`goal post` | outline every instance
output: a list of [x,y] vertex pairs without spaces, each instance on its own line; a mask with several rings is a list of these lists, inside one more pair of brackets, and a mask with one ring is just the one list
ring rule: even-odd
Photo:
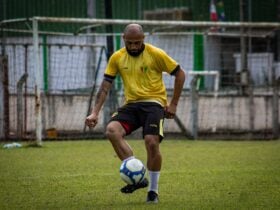
[[35,78],[34,89],[35,87],[35,116],[36,136],[36,144],[39,146],[43,145],[42,144],[42,115],[41,86],[40,72],[41,72],[39,61],[40,56],[39,51],[39,39],[38,26],[38,22],[35,18],[32,20],[33,38],[33,55]]

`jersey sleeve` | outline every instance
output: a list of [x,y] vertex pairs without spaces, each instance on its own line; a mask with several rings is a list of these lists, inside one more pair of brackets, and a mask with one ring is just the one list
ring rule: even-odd
[[177,72],[180,67],[178,63],[163,50],[159,49],[158,51],[157,60],[158,58],[158,62],[160,65],[160,69],[161,67],[162,71],[169,73],[169,74],[173,75]]
[[106,67],[104,75],[108,77],[115,78],[118,72],[118,63],[117,65],[118,57],[119,57],[118,54],[114,53],[110,58],[108,62],[107,67]]

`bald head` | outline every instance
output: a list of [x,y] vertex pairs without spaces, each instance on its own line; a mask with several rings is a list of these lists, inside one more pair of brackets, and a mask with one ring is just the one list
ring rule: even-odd
[[124,31],[123,38],[126,48],[127,52],[131,55],[133,56],[137,56],[141,54],[141,53],[144,49],[144,33],[141,25],[137,24],[130,24],[126,26]]
[[124,35],[135,34],[144,36],[144,34],[142,26],[138,24],[130,24],[126,26],[124,30]]

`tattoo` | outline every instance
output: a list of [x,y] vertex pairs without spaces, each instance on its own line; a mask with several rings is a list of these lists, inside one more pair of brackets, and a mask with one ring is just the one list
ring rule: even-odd
[[101,87],[98,92],[96,98],[95,104],[101,103],[99,102],[103,100],[102,99],[104,96],[105,98],[108,92],[106,89]]

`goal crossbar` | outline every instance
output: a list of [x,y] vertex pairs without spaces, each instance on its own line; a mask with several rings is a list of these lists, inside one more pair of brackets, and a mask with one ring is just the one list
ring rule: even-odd
[[174,26],[197,27],[223,27],[238,28],[242,27],[247,28],[280,28],[280,22],[237,22],[229,21],[225,22],[215,21],[217,22],[211,21],[184,21],[150,20],[145,20],[123,19],[108,19],[86,18],[76,18],[54,17],[46,17],[36,16],[32,18],[24,18],[12,19],[4,20],[0,21],[0,26],[5,25],[11,24],[19,22],[27,22],[31,21],[46,22],[69,23],[73,23],[96,24],[102,24],[109,25],[107,24],[121,25],[125,25],[131,23],[137,23],[142,25],[153,26]]
[[220,76],[219,71],[213,70],[211,71],[188,71],[188,74],[193,76],[196,75],[203,76],[207,75],[211,75],[215,77],[214,88],[214,94],[216,98],[218,96],[219,84]]
[[171,21],[159,20],[161,21],[155,20],[141,20],[119,19],[106,19],[84,18],[70,18],[48,17],[33,17],[33,21],[34,20],[41,22],[50,22],[71,23],[69,22],[76,23],[99,24],[106,24],[125,25],[133,22],[134,23],[151,26],[175,26],[198,27],[228,27],[237,28],[241,27],[254,28],[278,28],[280,27],[280,23],[274,22],[224,22],[202,21]]
[[[108,19],[86,18],[78,18],[56,17],[34,17],[30,18],[23,18],[3,20],[0,23],[1,30],[6,32],[25,33],[32,33],[33,23],[35,22],[42,23],[61,23],[86,24],[72,33],[48,31],[38,31],[39,34],[58,35],[65,35],[70,36],[74,35],[83,36],[97,36],[106,34],[102,32],[94,33],[89,33],[88,29],[93,28],[100,27],[104,25],[126,25],[130,23],[136,23],[150,27],[155,27],[158,29],[149,32],[145,35],[155,34],[166,35],[177,35],[198,34],[210,36],[237,37],[259,37],[264,38],[271,35],[280,28],[280,23],[276,22],[231,22],[195,21],[177,21],[155,20],[145,20],[123,19]],[[19,23],[24,21],[28,28],[29,29],[16,29],[12,28],[14,23]],[[171,28],[178,27],[179,31],[165,32],[166,27]],[[218,29],[225,28],[229,30],[221,31],[214,31],[210,29]],[[105,33],[109,36],[120,34],[115,32],[113,33]],[[190,30],[196,28],[205,29],[204,31]],[[186,31],[182,31],[183,26],[184,27],[189,30]]]

